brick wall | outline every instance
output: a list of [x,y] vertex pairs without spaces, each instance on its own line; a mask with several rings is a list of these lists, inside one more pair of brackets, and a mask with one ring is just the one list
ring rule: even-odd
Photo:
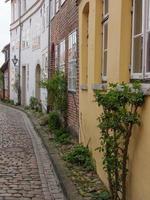
[[[59,10],[51,21],[51,44],[52,42],[51,51],[51,72],[53,72],[55,68],[55,45],[59,44],[64,38],[66,41],[66,54],[65,58],[66,62],[66,67],[65,72],[67,77],[68,67],[68,38],[69,34],[75,30],[77,31],[77,36],[78,34],[78,8],[76,4],[76,0],[66,0],[64,4],[62,6],[61,5]],[[78,134],[79,130],[79,74],[78,55],[77,57],[77,87],[76,92],[69,92],[68,90],[68,124],[70,129],[74,132]],[[78,42],[78,35],[77,37],[77,44]],[[78,49],[77,47],[77,51],[78,53]]]

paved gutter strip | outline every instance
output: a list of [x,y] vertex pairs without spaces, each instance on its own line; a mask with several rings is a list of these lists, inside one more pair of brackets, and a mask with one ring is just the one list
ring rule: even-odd
[[[40,174],[41,179],[43,187],[43,191],[45,196],[45,200],[63,200],[65,199],[61,191],[61,189],[59,185],[59,182],[56,175],[51,162],[50,161],[46,151],[42,146],[42,144],[39,137],[37,135],[28,118],[27,118],[24,113],[24,118],[26,125],[27,129],[28,127],[28,132],[29,132],[32,139],[33,144],[34,148],[38,163]],[[49,193],[46,192],[48,191],[44,189],[47,187],[48,187],[49,191]],[[51,199],[48,198],[51,196]]]
[[43,137],[41,137],[42,131],[37,128],[41,126],[27,113],[23,110],[27,115],[32,123],[34,127],[34,128],[40,137],[42,141],[42,142],[45,147],[47,151],[51,161],[52,161],[53,165],[54,168],[58,178],[59,178],[60,184],[62,188],[67,200],[83,200],[83,198],[79,194],[73,182],[70,180],[69,175],[69,170],[66,168],[65,163],[66,162],[62,161],[56,149],[52,143],[48,146],[49,145],[45,142]]

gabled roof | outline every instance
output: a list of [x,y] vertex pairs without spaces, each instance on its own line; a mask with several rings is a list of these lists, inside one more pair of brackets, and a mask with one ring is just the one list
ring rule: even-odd
[[1,69],[2,72],[6,72],[4,71],[7,70],[9,66],[9,60],[8,60],[4,63],[3,64],[0,69]]
[[2,50],[2,52],[3,52],[8,49],[10,48],[10,42],[9,44],[5,45]]

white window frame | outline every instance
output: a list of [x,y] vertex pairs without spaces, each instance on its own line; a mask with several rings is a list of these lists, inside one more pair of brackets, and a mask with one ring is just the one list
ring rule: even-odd
[[63,5],[66,0],[61,0],[61,7]]
[[[149,6],[150,2],[149,0],[147,0],[145,5],[146,9],[147,15],[145,15],[145,21],[146,25],[144,26],[146,27],[145,30],[146,28],[145,33],[146,31],[145,36],[145,51],[146,49],[145,56],[145,62],[147,62],[147,46],[148,36],[148,32],[150,35],[150,27],[148,27],[148,20],[150,20],[148,17],[150,17],[150,4]],[[150,78],[150,72],[145,71],[147,70],[147,67],[145,63],[145,67],[144,71],[145,75],[144,73],[145,79],[147,78]]]
[[55,12],[56,14],[59,10],[60,1],[59,0],[55,0]]
[[30,30],[28,28],[26,31],[26,38],[25,36],[26,40],[26,46],[25,44],[26,48],[30,47]]
[[64,59],[64,62],[60,62],[62,61],[63,54],[64,54],[64,58],[65,58],[66,50],[66,43],[65,45],[66,40],[64,39],[60,42],[59,47],[59,71],[65,72],[65,61]]
[[[147,32],[148,18],[148,11],[150,12],[150,10],[148,10],[148,6],[149,0],[143,0],[142,12],[142,32],[140,34],[134,35],[135,21],[135,1],[137,0],[133,0],[133,9],[132,26],[132,44],[131,61],[131,79],[145,79],[150,78],[150,72],[146,72],[146,68],[147,68],[146,64],[147,60],[147,44],[148,34],[146,33],[150,32],[150,28]],[[143,47],[142,60],[142,72],[140,73],[134,73],[134,68],[133,64],[134,56],[134,39],[140,35],[143,36],[143,44],[142,49]]]
[[[103,0],[103,19],[102,24],[103,28],[102,43],[103,47],[102,48],[102,72],[101,77],[102,75],[102,81],[107,81],[107,66],[106,67],[106,75],[104,75],[104,55],[106,51],[107,53],[107,59],[108,61],[108,35],[107,36],[107,49],[104,48],[105,44],[105,37],[104,33],[105,25],[109,26],[107,25],[109,25],[108,21],[109,17],[109,9],[107,14],[106,12],[105,14],[105,0]],[[108,1],[108,10],[109,8],[109,0]],[[107,30],[107,35],[108,33],[108,32]],[[107,65],[108,65],[108,63],[107,61]]]
[[50,19],[52,19],[55,15],[55,0],[51,0],[51,11],[50,16],[51,14]]
[[45,32],[45,14],[43,14],[42,19],[42,32]]
[[59,68],[59,45],[55,45],[55,69],[58,70]]
[[[76,45],[76,58],[69,60],[69,54],[68,57],[68,91],[76,92],[76,88],[77,84],[76,82],[75,88],[72,87],[74,86],[69,84],[71,84],[69,81],[69,79],[76,79],[76,81],[77,83],[77,31],[75,30],[69,34],[68,41],[68,54],[69,52],[69,48],[70,50],[72,45],[72,49],[74,44]],[[76,74],[74,75],[69,75],[69,70],[73,70],[72,69],[74,66],[76,69],[75,68]],[[75,37],[75,41],[71,41],[71,45],[70,42],[70,37],[72,40],[74,36]],[[73,73],[72,71],[70,72]]]

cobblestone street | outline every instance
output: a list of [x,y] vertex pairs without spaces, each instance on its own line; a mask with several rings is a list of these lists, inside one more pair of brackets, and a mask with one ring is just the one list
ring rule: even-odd
[[31,123],[25,114],[20,111],[7,107],[3,105],[0,105],[0,200],[55,200],[61,200],[65,199],[62,193],[60,186],[47,152],[43,146],[40,139],[36,133]]

